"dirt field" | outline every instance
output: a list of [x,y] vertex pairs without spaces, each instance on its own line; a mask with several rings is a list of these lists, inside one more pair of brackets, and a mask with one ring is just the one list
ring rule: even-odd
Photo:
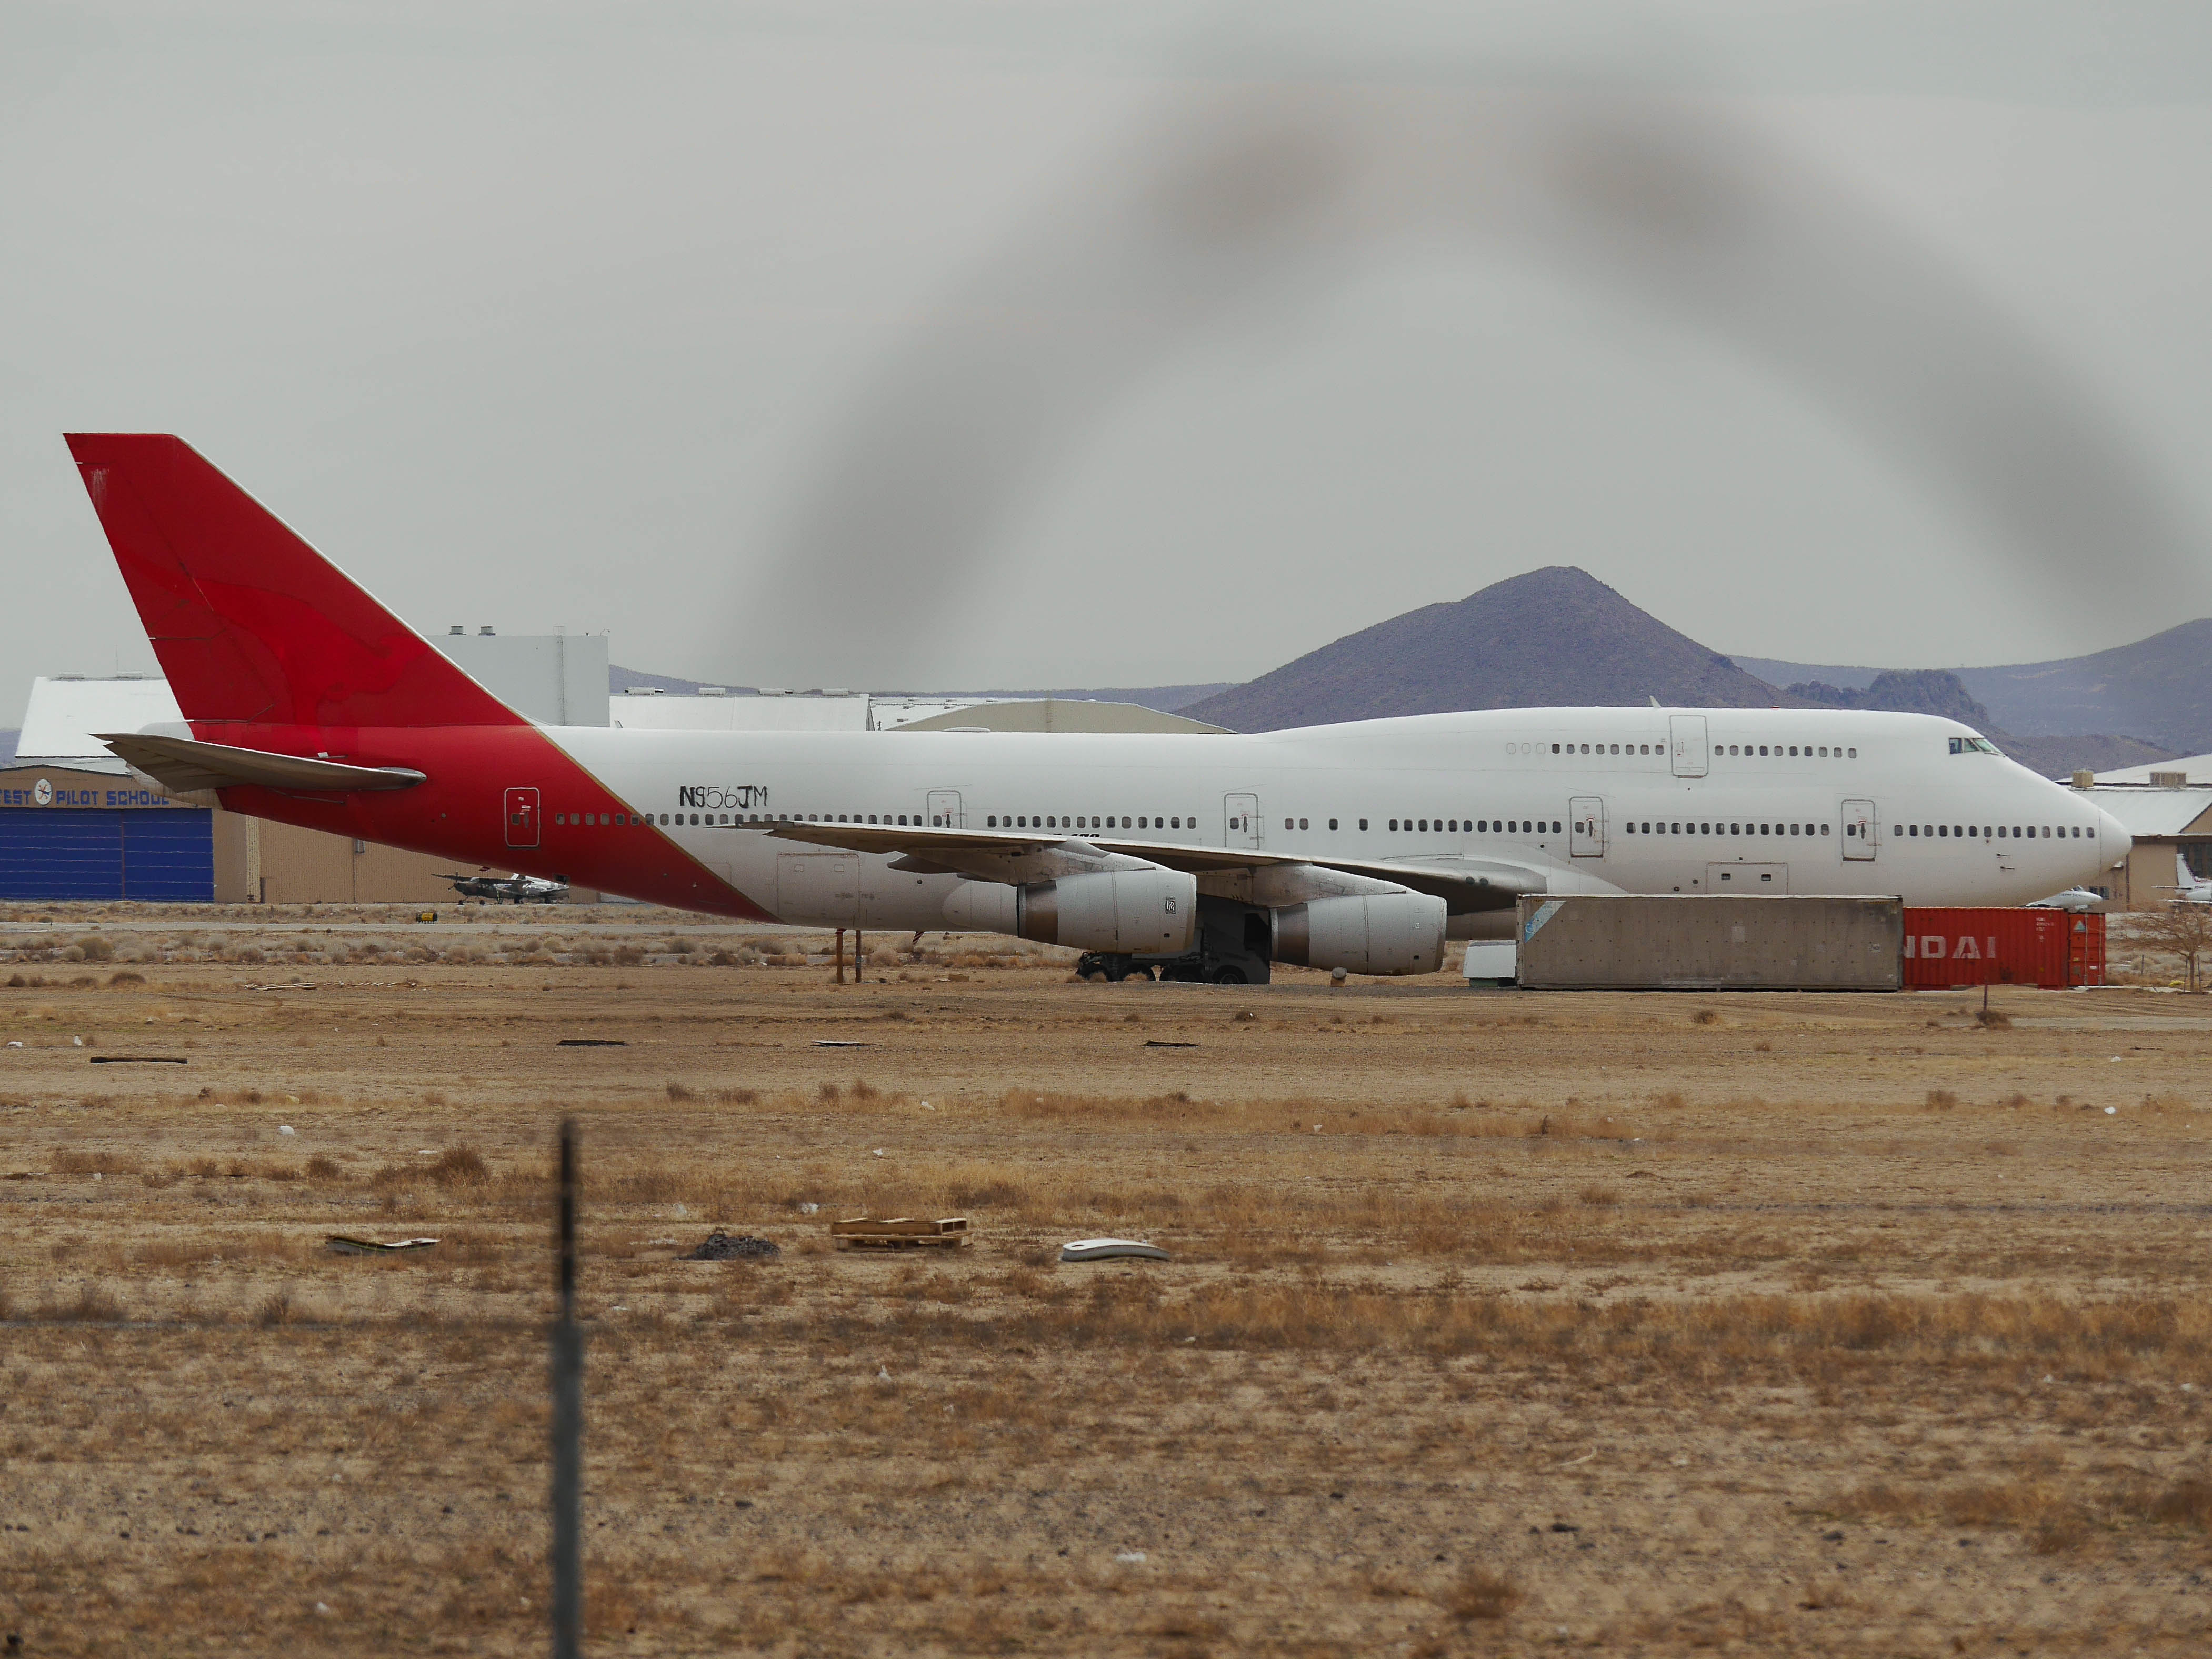
[[[1474,994],[1447,979],[1336,988],[1304,972],[1267,989],[1069,983],[1064,954],[872,937],[869,983],[837,988],[806,935],[584,908],[410,923],[402,913],[0,913],[0,1628],[40,1654],[543,1652],[550,1158],[558,1118],[574,1115],[584,1148],[590,1650],[599,1654],[1230,1653],[2200,1654],[2212,1650],[2211,1304],[2212,1004],[2154,990],[1998,994],[1989,1025],[1975,997]],[[833,1254],[824,1224],[860,1212],[970,1216],[975,1247],[932,1260]],[[1173,1262],[1058,1265],[1060,1242],[1101,1232],[1154,1239]],[[720,1225],[783,1247],[768,1262],[675,1261]],[[441,1241],[404,1257],[333,1256],[330,1232]]]

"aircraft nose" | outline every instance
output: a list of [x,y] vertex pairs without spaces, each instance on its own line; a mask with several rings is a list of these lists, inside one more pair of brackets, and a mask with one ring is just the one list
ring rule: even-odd
[[2132,846],[2132,835],[2110,813],[2100,806],[2097,810],[2100,867],[2108,869],[2123,862],[2130,854]]

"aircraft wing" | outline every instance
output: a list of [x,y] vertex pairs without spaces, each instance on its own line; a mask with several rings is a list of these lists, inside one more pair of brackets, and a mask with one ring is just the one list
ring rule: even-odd
[[[1196,875],[1305,866],[1383,881],[1443,898],[1453,914],[1510,908],[1522,892],[1547,890],[1541,872],[1508,861],[1443,860],[1415,864],[1158,842],[1117,836],[794,822],[767,825],[769,835],[782,839],[870,854],[905,855],[899,867],[933,872],[972,874],[980,879],[1021,881],[1016,860],[1052,854],[1080,860],[1115,853]],[[1031,879],[1047,878],[1050,872],[1041,869]]]
[[410,787],[427,781],[425,773],[404,768],[365,768],[334,762],[147,733],[93,734],[128,764],[178,793],[252,785],[283,791],[326,793],[392,790]]

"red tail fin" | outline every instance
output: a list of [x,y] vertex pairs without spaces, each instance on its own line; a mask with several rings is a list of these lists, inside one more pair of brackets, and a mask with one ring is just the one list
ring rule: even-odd
[[193,722],[369,727],[526,724],[182,441],[167,434],[69,434],[68,441],[147,632],[186,720]]

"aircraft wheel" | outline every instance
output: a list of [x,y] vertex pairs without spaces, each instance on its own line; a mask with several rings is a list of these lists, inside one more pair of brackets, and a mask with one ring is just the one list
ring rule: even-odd
[[1217,969],[1212,975],[1212,982],[1219,985],[1242,985],[1248,982],[1247,976],[1242,969],[1231,964]]

